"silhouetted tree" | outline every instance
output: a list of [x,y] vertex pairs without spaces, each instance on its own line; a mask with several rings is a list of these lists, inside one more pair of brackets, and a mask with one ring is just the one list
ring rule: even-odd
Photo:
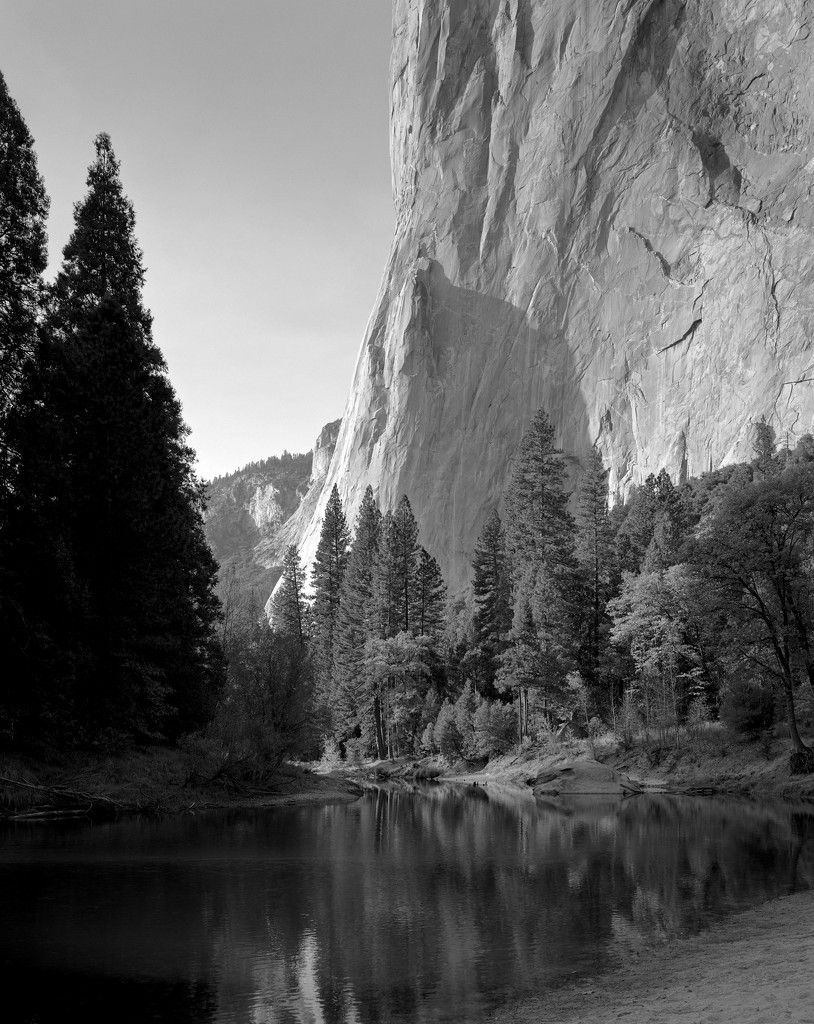
[[28,728],[63,738],[90,739],[111,728],[115,733],[174,736],[202,724],[211,713],[222,676],[222,661],[215,631],[220,608],[214,593],[216,566],[203,535],[204,491],[195,476],[180,407],[167,376],[166,364],[150,336],[150,319],[141,302],[142,259],[133,235],[134,218],[131,204],[124,196],[108,137],[96,139],[97,158],[88,175],[89,193],[76,207],[76,228],[66,248],[66,265],[52,294],[44,337],[28,367],[9,429],[20,455],[9,519],[19,540],[14,553],[19,619],[11,637],[13,670],[29,682],[30,699],[23,713]]
[[[0,426],[20,385],[23,363],[33,353],[42,289],[41,276],[47,264],[46,232],[45,227],[49,204],[38,169],[31,136],[16,103],[8,92],[5,80],[0,72],[0,338]],[[6,455],[0,464],[5,479]]]

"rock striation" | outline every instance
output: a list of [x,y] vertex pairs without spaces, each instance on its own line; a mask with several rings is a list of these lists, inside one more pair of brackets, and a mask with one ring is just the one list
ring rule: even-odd
[[814,405],[812,322],[814,315],[814,4],[809,0],[394,0],[391,139],[396,232],[378,297],[363,343],[324,492],[302,537],[303,555],[313,557],[326,495],[336,482],[352,520],[366,485],[372,482],[384,507],[408,493],[420,524],[423,542],[440,560],[453,590],[464,585],[478,532],[506,483],[511,458],[534,411],[546,407],[565,450],[577,458],[596,440],[603,452],[616,494],[664,466],[677,480],[751,454],[752,423],[763,415],[790,441],[811,430]]

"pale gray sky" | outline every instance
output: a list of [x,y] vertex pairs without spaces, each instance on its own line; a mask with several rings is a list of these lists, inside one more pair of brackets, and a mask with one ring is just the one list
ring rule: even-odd
[[203,476],[209,477],[271,454],[308,450],[322,425],[342,414],[355,359],[384,269],[393,226],[388,144],[391,0],[0,0],[0,67],[30,129],[51,203],[49,246],[53,274],[72,228],[72,204],[82,197],[96,133],[108,131],[122,166],[123,186],[135,205],[138,235],[147,268],[146,300],[155,317],[154,336],[164,353],[189,426]]

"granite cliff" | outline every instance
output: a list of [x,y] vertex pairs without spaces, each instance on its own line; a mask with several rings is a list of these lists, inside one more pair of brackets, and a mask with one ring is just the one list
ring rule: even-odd
[[205,518],[205,533],[211,548],[221,567],[221,583],[234,571],[243,589],[256,591],[257,600],[264,600],[281,575],[283,555],[287,545],[295,541],[303,531],[303,523],[312,517],[323,486],[337,436],[340,420],[323,427],[312,451],[305,454],[284,453],[249,465],[242,469],[210,481],[207,486],[208,506]]
[[763,415],[790,441],[811,429],[814,410],[812,323],[814,312],[814,6],[810,0],[394,0],[391,139],[396,231],[380,291],[363,342],[339,436],[320,500],[301,538],[304,557],[313,557],[326,495],[337,482],[352,521],[365,486],[372,482],[384,507],[409,494],[427,547],[439,557],[453,589],[464,584],[480,526],[501,495],[515,449],[535,409],[547,408],[565,450],[576,457],[597,440],[617,494],[663,466],[677,479],[751,454],[752,423]]

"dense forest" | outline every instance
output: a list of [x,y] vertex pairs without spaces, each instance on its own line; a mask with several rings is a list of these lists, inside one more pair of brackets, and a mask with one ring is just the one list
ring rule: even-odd
[[203,534],[204,488],[195,475],[185,425],[142,299],[145,266],[109,136],[98,135],[84,197],[75,206],[75,226],[54,283],[45,284],[47,199],[28,131],[0,76],[0,311],[3,339],[0,379],[0,628],[6,661],[0,699],[0,739],[4,744],[120,747],[129,743],[179,743],[190,753],[199,781],[269,777],[286,758],[364,759],[431,753],[471,763],[566,731],[589,738],[610,729],[626,744],[641,736],[666,745],[718,718],[745,735],[766,733],[781,719],[794,751],[809,765],[797,722],[814,689],[814,614],[810,585],[814,547],[814,437],[779,447],[766,420],[754,422],[754,459],[675,485],[663,469],[613,504],[599,448],[588,453],[570,493],[565,459],[545,410],[538,411],[517,453],[499,506],[484,510],[468,593],[449,597],[437,559],[423,547],[408,496],[382,510],[369,486],[354,523],[348,523],[337,487],[329,496],[314,566],[306,573],[295,545],[289,548],[268,621],[264,593],[247,593],[227,569],[221,576]]
[[[679,742],[682,731],[722,718],[736,733],[760,735],[781,719],[795,751],[806,750],[797,728],[797,705],[811,706],[812,671],[810,579],[814,520],[814,439],[805,435],[795,447],[777,449],[773,429],[762,420],[754,425],[754,461],[724,468],[676,487],[664,470],[633,489],[626,502],[610,506],[606,472],[597,448],[589,454],[575,494],[565,490],[566,462],[546,413],[540,410],[523,440],[500,508],[488,512],[476,550],[469,593],[449,602],[437,561],[421,545],[408,497],[382,515],[368,487],[351,535],[336,487],[328,502],[307,601],[305,579],[296,548],[289,548],[283,578],[273,602],[272,631],[256,637],[256,656],[273,663],[275,642],[286,654],[278,680],[289,673],[294,650],[306,689],[291,688],[291,723],[301,730],[302,751],[326,741],[351,759],[436,753],[471,762],[543,740],[562,729],[586,737],[611,728],[625,743],[642,736],[662,745]],[[261,677],[256,661],[253,673],[245,666],[232,696],[252,690],[247,680]],[[233,623],[240,620],[240,603],[233,594],[226,601]],[[257,725],[262,718],[255,704],[240,717]],[[267,710],[280,714],[285,702],[279,690]],[[234,624],[227,631],[227,652],[233,645]]]

